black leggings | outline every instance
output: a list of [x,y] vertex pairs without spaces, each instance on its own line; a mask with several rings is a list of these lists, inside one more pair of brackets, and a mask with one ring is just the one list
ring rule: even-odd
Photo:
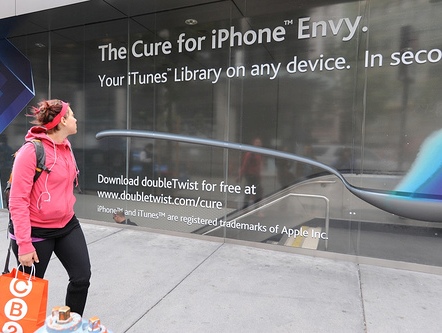
[[[53,252],[55,253],[66,270],[69,277],[69,283],[67,288],[66,301],[65,305],[69,306],[72,312],[76,312],[82,316],[85,306],[90,283],[91,271],[90,261],[87,246],[83,232],[79,224],[68,233],[60,237],[48,239],[32,243],[35,248],[39,259],[39,263],[35,263],[36,273],[37,277],[43,278]],[[16,242],[12,239],[12,249],[18,259],[18,247]],[[25,267],[25,271],[29,272],[30,267]]]

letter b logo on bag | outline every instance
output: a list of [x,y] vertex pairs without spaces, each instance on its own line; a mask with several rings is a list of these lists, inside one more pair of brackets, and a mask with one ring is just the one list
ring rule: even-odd
[[28,311],[28,307],[25,301],[21,299],[16,298],[10,300],[5,304],[4,311],[7,318],[13,321],[19,321],[25,317]]

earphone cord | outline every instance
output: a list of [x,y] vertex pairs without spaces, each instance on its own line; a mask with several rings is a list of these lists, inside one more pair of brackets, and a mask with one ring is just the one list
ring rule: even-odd
[[56,163],[57,159],[57,151],[55,143],[49,136],[48,137],[51,141],[53,143],[54,153],[54,161],[51,167],[47,170],[46,169],[45,187],[45,191],[41,193],[37,201],[37,208],[40,209],[41,209],[41,205],[40,203],[42,199],[43,195],[47,194],[48,198],[43,201],[46,202],[50,202],[51,200],[51,195],[48,189],[48,182],[49,174],[52,170]]

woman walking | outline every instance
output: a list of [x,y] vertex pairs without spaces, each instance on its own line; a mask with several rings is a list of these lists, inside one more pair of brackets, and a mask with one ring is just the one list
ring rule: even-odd
[[56,255],[68,273],[69,279],[66,297],[66,305],[70,307],[71,311],[83,315],[90,283],[91,271],[88,251],[84,235],[74,211],[75,197],[73,193],[74,185],[78,185],[78,168],[67,136],[77,133],[77,121],[69,104],[59,100],[45,100],[32,108],[33,124],[25,137],[26,141],[40,140],[43,145],[46,157],[46,168],[35,182],[36,154],[33,144],[24,144],[17,153],[14,161],[9,202],[9,207],[11,215],[10,231],[13,250],[19,263],[28,267],[35,265],[36,276],[43,278],[53,252]]

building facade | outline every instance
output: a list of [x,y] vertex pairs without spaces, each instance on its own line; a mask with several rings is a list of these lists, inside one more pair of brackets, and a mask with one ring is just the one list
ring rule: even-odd
[[[2,3],[1,37],[30,63],[33,93],[28,104],[35,105],[40,99],[57,98],[70,102],[78,120],[78,134],[70,138],[79,165],[81,190],[77,194],[76,214],[81,218],[113,222],[112,215],[121,210],[140,227],[217,237],[307,254],[378,259],[415,265],[442,266],[439,209],[442,191],[439,131],[442,123],[442,84],[440,19],[441,1],[413,0],[326,1],[246,0],[209,1],[205,0],[139,1],[133,0],[39,1],[10,0]],[[3,134],[12,150],[19,148],[30,125],[24,108],[13,120],[2,123]],[[348,184],[368,194],[362,197],[348,188]],[[378,201],[370,200],[372,193],[381,195]],[[4,65],[1,74],[9,73],[10,67]],[[3,187],[7,168],[2,168]],[[11,102],[3,102],[3,112]]]

